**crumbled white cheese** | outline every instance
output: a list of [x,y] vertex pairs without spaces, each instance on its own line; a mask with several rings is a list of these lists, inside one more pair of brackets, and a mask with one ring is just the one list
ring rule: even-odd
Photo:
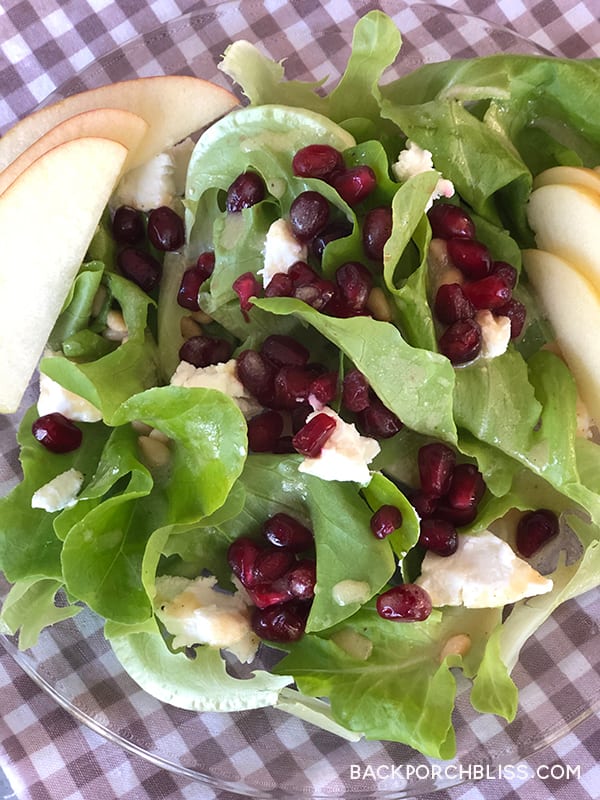
[[37,409],[40,416],[57,412],[71,420],[83,422],[96,422],[102,420],[102,412],[87,400],[66,389],[44,373],[40,373],[39,388],[40,392],[37,404]]
[[118,185],[111,201],[111,206],[116,208],[122,205],[128,205],[143,211],[148,211],[163,206],[173,206],[177,194],[175,176],[175,163],[171,154],[165,152],[157,155],[144,164],[125,173]]
[[77,502],[77,496],[83,483],[84,475],[78,470],[71,468],[57,476],[34,492],[31,502],[31,507],[42,509],[48,512],[53,513],[74,506]]
[[481,329],[482,335],[482,340],[481,357],[490,359],[500,356],[506,352],[511,338],[511,325],[510,318],[500,315],[495,317],[489,309],[478,310],[475,318]]
[[215,589],[216,577],[199,577],[194,580],[176,576],[161,576],[156,579],[155,613],[169,632],[174,635],[173,646],[177,648],[202,644],[228,649],[242,662],[251,662],[255,655],[260,641],[251,629],[249,608],[244,599],[239,593],[229,594]]
[[299,471],[330,481],[350,481],[365,485],[369,483],[371,477],[368,465],[380,451],[380,446],[375,439],[361,435],[354,424],[347,423],[331,408],[326,406],[308,415],[307,422],[319,413],[325,413],[333,418],[336,424],[332,434],[325,443],[319,456],[315,458],[305,457],[299,466]]
[[[396,162],[392,166],[392,172],[398,181],[405,182],[410,178],[421,173],[434,170],[433,160],[431,152],[420,147],[414,142],[407,140],[407,147],[401,151]],[[440,176],[433,191],[425,210],[429,209],[435,200],[442,197],[449,198],[454,195],[454,187],[451,181]]]
[[297,261],[305,261],[308,253],[307,246],[298,241],[294,235],[290,223],[284,219],[279,219],[272,223],[266,235],[263,251],[264,261],[263,269],[258,274],[262,275],[263,285],[266,288],[276,273],[288,273],[290,267]]
[[517,556],[506,542],[487,530],[475,535],[460,534],[458,549],[453,555],[444,558],[428,550],[421,566],[421,574],[416,581],[430,595],[433,606],[464,606],[470,608],[500,607],[524,598],[549,592],[553,586],[552,580],[541,575],[525,561]]
[[229,361],[198,368],[187,362],[181,361],[178,366],[170,381],[171,385],[192,388],[208,388],[220,391],[232,398],[247,419],[262,411],[262,407],[247,391],[237,377],[236,364],[236,359],[230,359]]

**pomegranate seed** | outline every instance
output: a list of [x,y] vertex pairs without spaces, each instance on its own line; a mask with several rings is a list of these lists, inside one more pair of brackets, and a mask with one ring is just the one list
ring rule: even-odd
[[511,265],[506,262],[500,261],[493,261],[491,273],[501,278],[510,289],[514,288],[517,282],[518,274],[516,269]]
[[267,337],[264,341],[260,350],[261,354],[271,362],[277,366],[283,366],[287,365],[296,366],[303,366],[308,363],[310,356],[309,351],[297,340],[290,336],[274,334]]
[[480,353],[482,344],[482,333],[479,325],[474,319],[458,320],[450,325],[442,335],[438,343],[440,351],[445,356],[454,364],[462,364],[470,362]]
[[449,203],[439,203],[432,206],[428,213],[428,217],[432,230],[432,234],[435,238],[448,239],[458,238],[465,239],[472,239],[475,235],[475,226],[469,215],[465,211],[459,207]]
[[383,253],[384,247],[391,235],[392,231],[392,209],[388,206],[374,208],[366,214],[363,222],[362,235],[363,246],[366,254],[370,259],[380,262],[383,261]]
[[427,592],[421,587],[415,584],[406,583],[392,588],[378,596],[376,603],[377,614],[384,619],[395,621],[424,621],[432,612],[432,602]]
[[194,267],[185,270],[183,274],[177,298],[177,302],[182,307],[194,311],[199,310],[198,296],[200,288],[205,279],[201,271]]
[[151,211],[148,217],[147,235],[150,242],[157,250],[164,252],[172,252],[180,249],[185,244],[185,232],[183,220],[174,210],[167,206],[162,206]]
[[466,297],[460,284],[454,283],[441,285],[437,291],[434,303],[434,313],[439,321],[446,324],[451,324],[459,320],[472,319],[475,315],[475,309],[470,300]]
[[254,571],[254,564],[261,550],[260,546],[254,541],[247,537],[239,537],[230,544],[227,553],[227,561],[232,571],[238,578],[244,587],[248,588],[252,586],[255,580]]
[[396,415],[390,410],[377,398],[373,398],[368,407],[361,411],[358,415],[358,424],[362,432],[371,437],[383,439],[391,438],[400,431],[403,425]]
[[254,584],[271,583],[282,577],[290,568],[295,561],[293,553],[287,549],[279,547],[267,546],[258,553],[254,562],[253,569]]
[[316,564],[314,560],[310,559],[303,559],[290,569],[286,575],[288,591],[291,595],[299,600],[311,600],[314,596],[314,591],[316,583]]
[[418,542],[421,546],[441,556],[449,556],[456,552],[458,545],[458,535],[455,527],[451,522],[443,519],[433,518],[421,520],[420,527],[420,534]]
[[312,531],[297,520],[287,514],[280,512],[269,518],[263,525],[263,532],[268,541],[274,546],[284,548],[296,553],[301,552],[311,547],[314,543]]
[[365,199],[376,188],[376,176],[372,169],[366,165],[360,165],[358,166],[346,169],[340,172],[332,178],[331,183],[343,200],[351,207],[355,206]]
[[308,401],[313,381],[318,377],[318,372],[310,367],[300,367],[287,365],[280,368],[275,376],[274,383],[274,395],[276,407],[292,410],[299,403],[304,403]]
[[420,489],[411,492],[410,501],[420,518],[424,519],[432,516],[436,513],[439,497],[427,493]]
[[272,452],[276,446],[283,430],[284,422],[282,416],[277,411],[271,410],[267,410],[248,420],[248,442],[250,450],[254,452]]
[[370,527],[372,532],[376,538],[381,539],[385,538],[401,527],[402,523],[402,515],[399,509],[392,505],[387,504],[381,506],[372,516],[370,520]]
[[450,506],[456,509],[467,509],[476,506],[482,498],[485,491],[485,483],[482,475],[474,464],[463,463],[457,465],[454,469],[450,485],[446,495],[446,499]]
[[263,355],[256,351],[252,350],[244,350],[237,356],[236,367],[237,377],[250,394],[262,401],[274,396],[274,384],[275,370],[273,366]]
[[324,196],[315,191],[306,191],[297,196],[290,206],[290,223],[295,237],[302,242],[307,242],[313,239],[327,224],[330,211],[328,202]]
[[35,439],[49,451],[56,454],[64,454],[78,449],[81,444],[83,436],[81,430],[70,420],[58,412],[54,412],[37,418],[32,425],[32,433]]
[[313,144],[300,149],[294,156],[292,162],[292,167],[294,175],[301,177],[327,179],[330,174],[343,168],[344,164],[342,154],[337,150],[329,145],[317,144]]
[[328,226],[316,236],[311,245],[311,250],[313,254],[318,261],[322,260],[324,250],[327,244],[338,239],[347,237],[351,234],[353,229],[352,224],[347,220],[335,222]]
[[312,383],[310,387],[309,396],[314,397],[316,401],[322,405],[328,405],[337,396],[338,388],[338,372],[327,372],[317,377]]
[[248,320],[248,312],[253,305],[250,300],[251,297],[259,296],[261,287],[254,273],[250,272],[246,272],[234,280],[232,287],[239,297],[241,310],[247,322]]
[[145,235],[144,224],[142,213],[138,210],[130,206],[124,205],[116,209],[112,222],[112,231],[113,237],[117,243],[124,245],[133,245],[142,241]]
[[526,308],[523,303],[512,297],[508,303],[495,309],[494,312],[497,316],[505,316],[510,319],[511,327],[511,339],[515,339],[519,337],[522,332],[525,322],[527,313]]
[[473,282],[464,284],[462,288],[465,296],[476,309],[487,309],[494,310],[506,304],[511,299],[511,290],[500,276],[496,275],[490,275],[486,277]]
[[366,307],[367,302],[373,281],[371,273],[364,265],[359,262],[346,262],[337,269],[335,275],[335,279],[338,289],[338,294],[343,303],[352,311],[357,314],[363,312]]
[[288,601],[293,597],[288,588],[281,580],[275,584],[271,583],[260,583],[247,590],[254,605],[259,609],[265,609],[275,605],[279,605]]
[[204,275],[206,279],[212,275],[215,267],[215,252],[206,250],[198,256],[196,264],[196,269],[200,271]]
[[117,255],[117,263],[122,274],[138,286],[144,291],[148,293],[152,292],[156,287],[160,280],[162,272],[162,267],[160,263],[148,253],[131,247],[126,247]]
[[268,641],[281,642],[297,641],[303,635],[306,624],[306,619],[297,604],[287,603],[282,603],[263,609],[255,609],[251,622],[252,628],[256,635]]
[[285,273],[275,273],[267,285],[264,290],[264,297],[287,297],[292,296],[293,290],[293,283],[291,277]]
[[229,360],[232,354],[232,346],[227,340],[200,335],[192,337],[184,342],[179,351],[179,356],[180,360],[188,362],[197,368],[203,368],[214,364],[223,363]]
[[456,463],[456,457],[454,451],[449,447],[441,443],[433,442],[420,448],[417,456],[421,488],[425,493],[435,496],[440,497],[448,491]]
[[521,517],[517,527],[516,546],[520,554],[527,558],[535,554],[540,548],[559,533],[559,523],[557,515],[549,509],[540,509],[528,512]]
[[369,385],[364,375],[358,369],[353,369],[344,376],[342,387],[342,402],[346,409],[355,413],[363,411],[370,405]]
[[291,421],[293,433],[297,433],[306,423],[307,418],[314,410],[310,403],[304,402],[305,403],[296,404],[292,410],[291,408]]
[[318,274],[304,261],[299,261],[292,264],[288,271],[288,276],[291,278],[294,289],[316,282],[319,278]]
[[332,281],[324,279],[318,279],[313,283],[308,285],[300,286],[294,290],[293,296],[298,299],[301,300],[317,310],[322,310],[335,295],[335,286]]
[[305,456],[311,458],[317,458],[326,442],[332,435],[336,426],[336,421],[330,416],[324,413],[320,413],[310,419],[293,437],[292,441],[296,451]]
[[485,277],[490,273],[492,262],[491,256],[487,247],[482,243],[473,239],[457,238],[452,238],[447,240],[447,250],[450,261],[470,280],[477,280]]
[[450,522],[455,526],[460,527],[471,523],[477,518],[477,506],[475,505],[461,509],[454,508],[444,501],[440,501],[437,506],[433,515],[437,518]]
[[256,172],[248,171],[239,175],[229,187],[227,191],[226,208],[227,212],[240,212],[242,209],[251,207],[264,199],[265,195],[265,186],[261,177]]

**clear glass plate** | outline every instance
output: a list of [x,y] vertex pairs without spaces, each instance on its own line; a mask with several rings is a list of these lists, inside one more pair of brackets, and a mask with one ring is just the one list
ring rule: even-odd
[[[102,621],[89,610],[44,632],[35,648],[21,653],[11,638],[3,637],[3,643],[20,666],[59,704],[100,735],[164,768],[208,785],[252,797],[310,796],[315,797],[410,798],[471,780],[473,764],[493,769],[503,764],[514,764],[561,737],[600,707],[599,648],[600,592],[594,591],[561,607],[526,646],[513,675],[520,689],[520,712],[510,726],[496,717],[475,715],[462,686],[455,715],[459,754],[452,762],[434,762],[399,744],[372,742],[351,743],[272,709],[230,714],[195,714],[162,704],[144,692],[125,674],[102,636]],[[215,5],[200,13],[192,13],[134,40],[90,66],[47,101],[110,82],[155,74],[193,74],[227,86],[226,77],[215,68],[221,55],[232,39],[245,38],[258,43],[272,57],[284,60],[289,78],[327,78],[326,85],[332,83],[346,63],[354,22],[374,3],[330,3],[297,2],[234,2]],[[423,62],[501,52],[543,52],[515,33],[435,5],[387,2],[377,4],[394,18],[404,37],[397,73],[410,71]],[[19,415],[0,420],[0,451],[15,477],[18,471],[14,434]],[[9,476],[2,487],[7,491],[17,478]],[[23,407],[36,397],[33,385]],[[8,587],[0,582],[0,598]]]

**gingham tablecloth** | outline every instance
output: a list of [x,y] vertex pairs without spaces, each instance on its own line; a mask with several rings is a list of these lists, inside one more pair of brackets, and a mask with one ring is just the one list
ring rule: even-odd
[[[5,650],[0,647],[0,764],[11,786],[0,784],[0,795],[26,800],[128,800],[192,798],[225,800],[240,796],[218,791],[159,768],[109,742],[76,721],[25,675]],[[57,0],[4,0],[0,5],[0,133],[8,128],[91,62],[137,35],[188,12],[202,10],[213,3],[195,3],[182,0],[156,0],[143,5],[132,0],[68,0],[62,3]],[[558,742],[512,768],[510,774],[496,775],[428,796],[427,800],[532,800],[553,797],[562,800],[600,796],[600,716],[591,716]],[[445,0],[437,4],[513,29],[540,47],[568,57],[600,56],[600,0]],[[272,0],[253,6],[260,9],[267,27],[286,24],[289,14],[309,13],[316,3],[300,0],[293,4]],[[353,11],[349,0],[331,0],[321,3],[334,21],[341,21]],[[16,451],[8,450],[0,464],[0,480],[14,468]]]

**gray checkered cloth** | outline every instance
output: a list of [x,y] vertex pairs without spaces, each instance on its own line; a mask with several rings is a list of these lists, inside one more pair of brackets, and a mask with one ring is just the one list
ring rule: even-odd
[[[32,653],[19,653],[7,640],[0,650],[0,763],[18,800],[150,799],[265,797],[407,797],[401,766],[420,766],[413,792],[431,799],[436,771],[445,787],[435,792],[435,800],[496,800],[600,797],[600,694],[598,632],[600,593],[595,591],[560,608],[525,648],[514,676],[521,690],[518,720],[508,726],[491,717],[475,718],[462,694],[456,712],[460,756],[449,765],[435,765],[399,746],[374,742],[351,744],[269,709],[239,714],[193,714],[162,705],[142,692],[122,671],[102,638],[100,622],[90,613],[66,622],[59,641],[48,631]],[[504,51],[552,53],[576,58],[600,56],[599,0],[447,0],[436,4],[334,0],[187,3],[183,0],[155,0],[144,5],[126,0],[32,0],[4,0],[0,8],[0,133],[48,99],[135,75],[190,72],[227,85],[214,65],[231,39],[245,38],[261,43],[271,56],[285,60],[288,77],[325,77],[342,69],[348,55],[348,33],[356,17],[377,6],[394,16],[404,36],[403,61],[405,70],[427,60]],[[0,418],[0,480],[5,490],[17,480],[16,418]],[[74,715],[60,706],[70,701]]]

